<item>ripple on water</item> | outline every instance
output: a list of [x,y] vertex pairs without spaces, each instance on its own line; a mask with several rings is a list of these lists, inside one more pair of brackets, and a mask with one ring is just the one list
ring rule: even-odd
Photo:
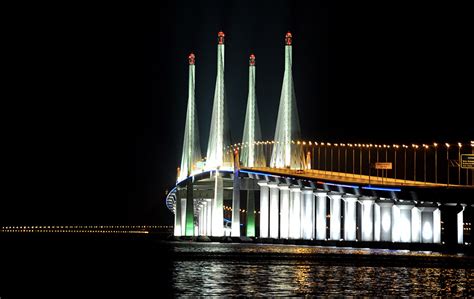
[[174,252],[184,253],[216,254],[226,254],[253,253],[260,257],[269,254],[297,254],[303,257],[298,259],[229,259],[223,258],[215,259],[181,260],[176,258],[173,262],[172,288],[177,295],[202,296],[210,295],[221,296],[245,295],[256,296],[288,296],[312,294],[329,295],[351,295],[374,296],[390,295],[409,296],[474,296],[474,272],[471,268],[422,267],[333,265],[304,257],[320,253],[347,253],[367,255],[386,255],[443,256],[439,253],[409,252],[391,250],[327,248],[323,247],[298,246],[223,244],[178,244],[172,248]]

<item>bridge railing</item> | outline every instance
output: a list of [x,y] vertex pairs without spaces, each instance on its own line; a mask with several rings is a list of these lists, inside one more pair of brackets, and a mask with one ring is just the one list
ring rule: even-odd
[[[338,173],[342,176],[360,177],[369,175],[375,182],[379,180],[392,181],[402,184],[407,181],[414,181],[425,184],[431,183],[453,185],[474,186],[474,170],[461,168],[461,155],[474,155],[474,142],[468,143],[399,144],[348,143],[319,142],[314,141],[292,141],[293,146],[300,146],[304,152],[303,171],[315,170],[333,174]],[[270,168],[270,160],[275,141],[256,141],[253,145],[263,152],[265,157],[265,166]],[[235,143],[227,147],[227,151],[242,151],[248,144]],[[246,167],[245,163],[241,165]]]

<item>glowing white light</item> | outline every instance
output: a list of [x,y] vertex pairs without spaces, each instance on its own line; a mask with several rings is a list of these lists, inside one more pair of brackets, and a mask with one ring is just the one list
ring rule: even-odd
[[416,242],[420,242],[421,240],[421,214],[420,210],[416,207],[415,206],[412,210],[412,215],[411,213],[412,219],[411,218],[412,233],[412,237],[411,242],[415,243]]
[[215,181],[214,196],[212,212],[213,215],[212,220],[212,236],[216,236],[218,237],[223,236],[224,232],[224,225],[223,220],[224,222],[223,211],[223,192],[224,194],[223,185],[223,179],[218,170],[215,173]]
[[330,239],[333,240],[338,240],[342,237],[340,237],[341,219],[341,199],[342,195],[331,195],[333,194],[329,195],[330,201]]
[[280,190],[280,238],[283,239],[288,239],[289,235],[289,217],[290,219],[289,210],[289,206],[290,194],[289,187],[287,186],[279,186]]
[[433,242],[436,243],[441,243],[441,211],[438,209],[436,209],[433,213]]
[[260,238],[268,238],[269,234],[269,188],[266,182],[261,180],[258,184],[260,185]]
[[298,187],[290,187],[290,219],[291,223],[290,228],[290,238],[295,239],[301,239],[301,189]]
[[422,230],[421,234],[423,243],[433,243],[434,241],[434,236],[433,232],[434,226],[434,214],[433,212],[437,209],[434,207],[422,207],[420,208],[421,212],[421,224]]
[[432,233],[432,226],[430,222],[426,221],[423,223],[423,227],[422,234],[424,240],[431,240],[433,236]]
[[378,204],[374,204],[373,208],[374,210],[374,241],[380,241],[381,233],[381,210],[379,205]]
[[349,198],[345,198],[344,229],[344,239],[348,241],[355,241],[356,239],[356,198],[354,197],[347,197]]
[[302,230],[302,238],[306,240],[308,240],[312,239],[312,233],[314,224],[312,220],[313,200],[313,194],[312,190],[303,190],[303,207],[301,212],[302,216],[302,224],[301,222]]
[[363,199],[362,201],[361,199],[362,207],[362,235],[362,240],[365,241],[373,241],[373,206],[374,200],[370,199]]
[[277,184],[278,183],[271,182],[268,184],[270,188],[270,238],[274,238],[277,239],[279,234],[279,190]]
[[317,192],[316,195],[316,239],[319,240],[325,240],[326,238],[326,193],[322,192]]

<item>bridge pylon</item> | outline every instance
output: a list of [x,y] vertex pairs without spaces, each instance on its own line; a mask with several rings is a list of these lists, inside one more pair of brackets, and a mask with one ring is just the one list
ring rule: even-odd
[[302,147],[296,143],[301,137],[298,113],[297,109],[295,92],[292,74],[292,34],[288,32],[285,38],[285,68],[278,115],[274,139],[275,143],[273,148],[270,167],[297,169],[304,169],[304,153]]

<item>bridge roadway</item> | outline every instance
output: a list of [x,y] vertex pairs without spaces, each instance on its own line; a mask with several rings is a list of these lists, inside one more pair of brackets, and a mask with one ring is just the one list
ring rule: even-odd
[[379,185],[405,187],[426,187],[430,188],[437,187],[441,187],[474,189],[474,186],[468,186],[464,185],[433,183],[429,182],[398,179],[376,176],[372,176],[357,174],[310,169],[306,170],[297,170],[282,168],[260,167],[255,167],[249,168],[241,167],[241,169],[256,172],[261,172],[267,174],[272,174],[282,176],[288,176],[301,179],[320,180],[325,180],[342,184],[346,183],[365,184],[370,185],[372,184]]

